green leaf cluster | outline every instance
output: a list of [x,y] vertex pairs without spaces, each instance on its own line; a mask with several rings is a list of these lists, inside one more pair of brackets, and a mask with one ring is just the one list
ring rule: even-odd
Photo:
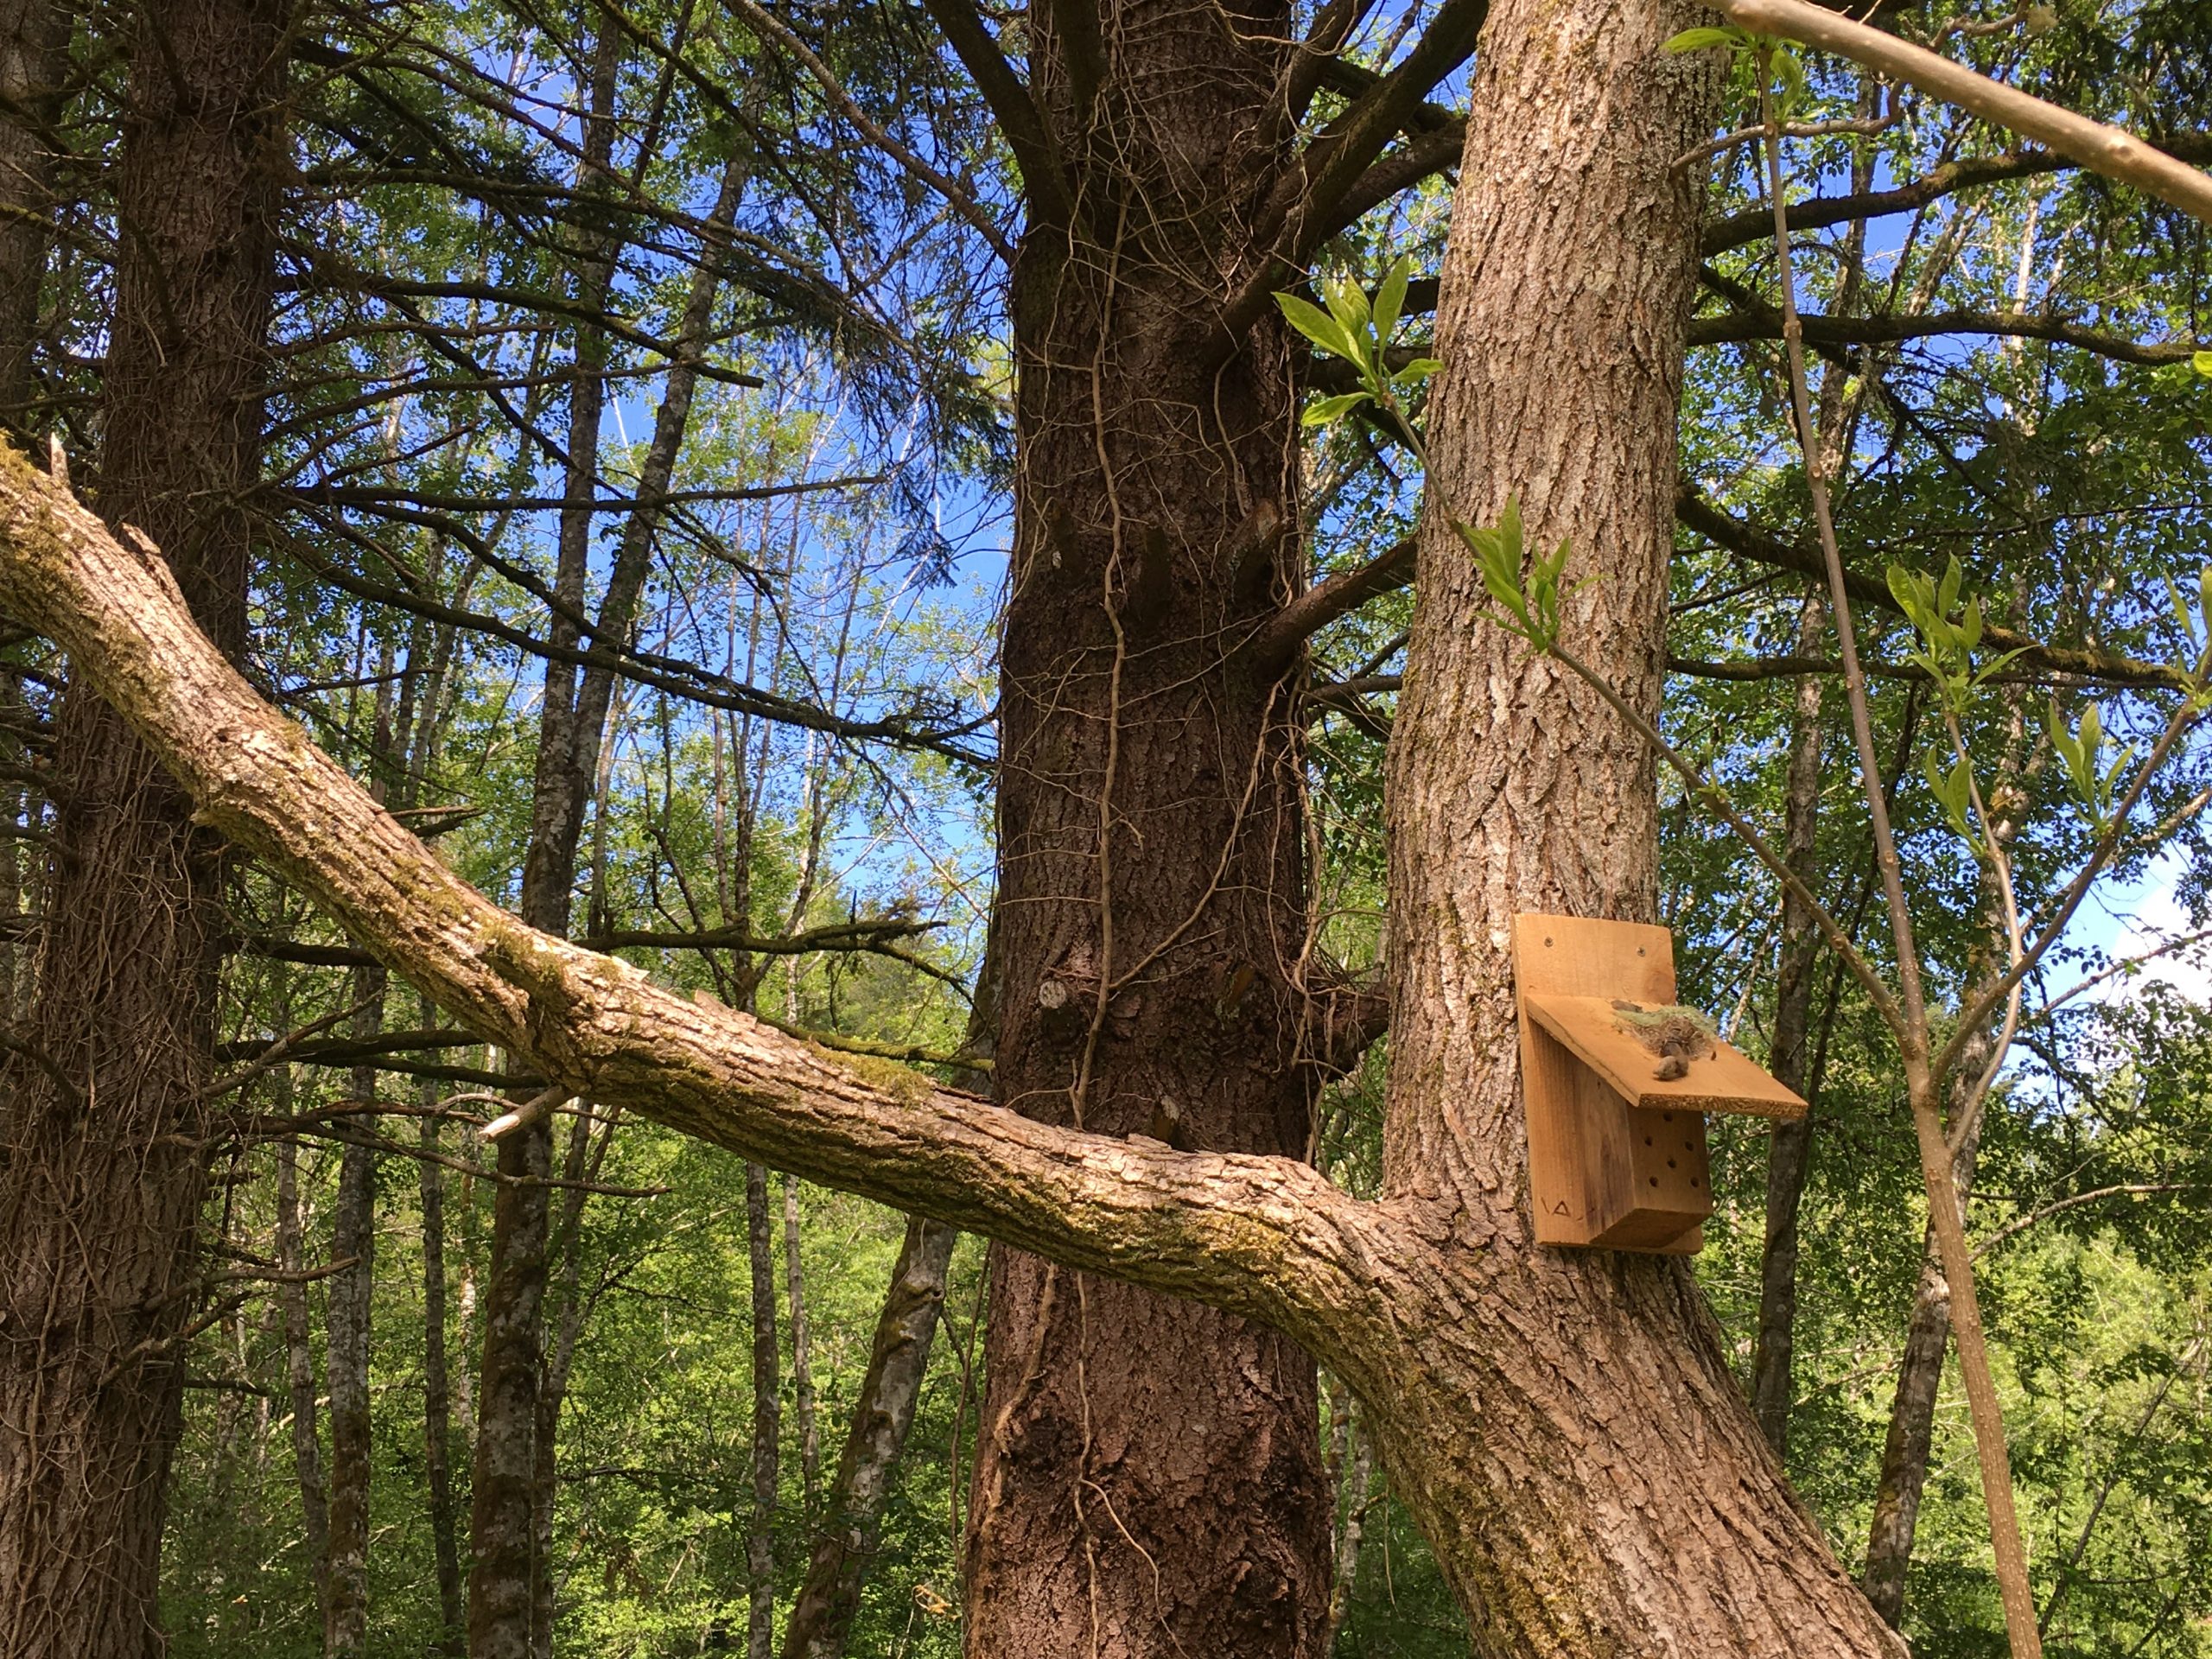
[[1698,26],[1681,31],[1666,42],[1665,51],[1675,54],[1709,49],[1726,49],[1735,60],[1764,60],[1775,86],[1775,101],[1777,113],[1785,116],[1806,104],[1808,93],[1808,77],[1802,62],[1790,45],[1773,37],[1760,35],[1732,24]]
[[1949,560],[1941,581],[1902,565],[1892,564],[1886,572],[1889,590],[1917,636],[1906,655],[1937,686],[1941,709],[1954,716],[1965,715],[1974,698],[2024,652],[2016,648],[1977,662],[1974,658],[1986,627],[1979,595],[1959,603],[1964,572],[1955,556]]
[[2054,748],[2063,762],[2068,779],[2094,822],[2101,828],[2110,815],[2118,782],[2133,760],[2136,752],[2134,744],[2125,745],[2108,765],[2101,764],[2104,738],[2098,706],[2092,701],[2085,705],[2077,733],[2069,734],[2058,704],[2054,700],[2047,709],[2047,730]]
[[[2177,664],[2187,676],[2202,683],[2212,675],[2212,565],[2202,568],[2198,579],[2197,610],[2194,617],[2178,584],[2170,576],[2164,579],[2170,606],[2186,652],[2183,664]],[[2197,694],[2201,705],[2207,693],[2201,690]],[[2212,353],[2198,353],[2203,358]]]
[[1549,653],[1558,643],[1560,623],[1560,581],[1572,543],[1563,538],[1551,554],[1528,561],[1517,497],[1508,497],[1496,527],[1480,528],[1454,520],[1453,527],[1473,554],[1486,591],[1498,609],[1490,613],[1497,625],[1527,641],[1538,653]]
[[1358,391],[1324,397],[1307,407],[1301,420],[1306,428],[1325,427],[1370,402],[1402,420],[1402,403],[1442,365],[1436,359],[1418,357],[1394,372],[1389,366],[1386,356],[1402,317],[1412,268],[1410,257],[1402,255],[1389,266],[1372,298],[1347,277],[1325,277],[1319,284],[1326,309],[1289,292],[1274,296],[1287,322],[1323,355],[1351,364],[1358,380]]

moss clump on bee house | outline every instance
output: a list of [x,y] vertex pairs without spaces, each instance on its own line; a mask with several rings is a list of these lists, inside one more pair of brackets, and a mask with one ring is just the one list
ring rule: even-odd
[[1657,1058],[1652,1074],[1659,1081],[1676,1080],[1688,1076],[1690,1061],[1711,1058],[1716,1052],[1717,1030],[1712,1019],[1700,1010],[1678,1004],[1654,1007],[1617,998],[1611,1003],[1617,1023]]

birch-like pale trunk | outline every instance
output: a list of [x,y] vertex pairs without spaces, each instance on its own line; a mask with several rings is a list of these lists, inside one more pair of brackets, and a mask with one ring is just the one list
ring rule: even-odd
[[[446,1189],[440,1121],[426,1110],[418,1122],[418,1188],[422,1229],[424,1308],[423,1363],[423,1422],[425,1473],[442,1637],[437,1651],[456,1656],[465,1652],[466,1605],[453,1478],[456,1442],[448,1342],[448,1282],[446,1259]],[[428,1108],[435,1103],[435,1087],[426,1079],[418,1093],[418,1105]],[[420,1007],[420,1026],[433,1024],[433,1006],[425,999]]]
[[[284,1344],[296,1481],[302,1498],[302,1543],[310,1567],[319,1616],[328,1605],[328,1497],[321,1472],[317,1378],[313,1356],[308,1284],[303,1276],[303,1214],[298,1187],[296,1142],[287,1136],[277,1141],[276,1255],[282,1278],[275,1289]],[[276,1067],[274,1103],[280,1116],[289,1116],[292,1101],[291,1066]]]
[[765,1166],[750,1161],[745,1168],[751,1306],[752,1397],[751,1473],[752,1496],[747,1538],[747,1659],[773,1659],[775,1594],[774,1533],[779,1496],[780,1438],[780,1362],[773,1256],[773,1236]]

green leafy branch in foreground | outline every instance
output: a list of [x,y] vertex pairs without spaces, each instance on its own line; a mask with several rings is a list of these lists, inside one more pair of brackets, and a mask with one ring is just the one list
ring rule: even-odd
[[1412,268],[1411,257],[1402,255],[1389,269],[1372,298],[1347,277],[1325,277],[1319,283],[1326,309],[1294,295],[1278,292],[1274,296],[1287,321],[1321,353],[1350,364],[1357,378],[1358,391],[1319,397],[1304,412],[1302,424],[1309,428],[1326,426],[1371,402],[1409,432],[1404,401],[1441,366],[1437,359],[1421,356],[1392,372],[1387,356],[1402,317]]
[[1564,537],[1551,555],[1529,560],[1525,554],[1522,524],[1516,498],[1510,496],[1501,511],[1497,525],[1482,529],[1452,518],[1451,526],[1472,551],[1487,594],[1503,613],[1491,613],[1495,623],[1527,641],[1539,654],[1555,655],[1559,647],[1560,581],[1572,543]]
[[1778,38],[1764,36],[1732,23],[1714,26],[1697,26],[1681,31],[1666,41],[1664,50],[1672,55],[1707,49],[1722,49],[1731,54],[1732,67],[1747,61],[1764,62],[1778,86],[1774,89],[1777,109],[1785,115],[1801,107],[1808,98],[1808,79],[1802,60],[1790,45]]

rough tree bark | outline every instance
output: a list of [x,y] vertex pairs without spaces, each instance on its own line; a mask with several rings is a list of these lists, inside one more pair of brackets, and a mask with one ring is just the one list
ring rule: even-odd
[[[1194,1299],[1300,1341],[1357,1394],[1392,1483],[1428,1536],[1485,1653],[1531,1656],[1902,1655],[1789,1491],[1738,1390],[1686,1268],[1675,1260],[1539,1250],[1531,1244],[1505,924],[1531,906],[1648,915],[1656,887],[1654,762],[1592,696],[1479,621],[1482,595],[1465,560],[1431,532],[1392,776],[1395,1010],[1384,1201],[1356,1202],[1294,1157],[1217,1151],[1039,1122],[887,1065],[814,1051],[747,1017],[662,991],[639,970],[532,931],[471,891],[248,688],[194,632],[156,563],[117,542],[16,457],[0,457],[0,602],[61,641],[193,789],[209,823],[252,849],[485,1038],[525,1054],[563,1087],[715,1141],[749,1158],[982,1232],[1062,1264]],[[1438,487],[1478,520],[1518,491],[1538,541],[1573,535],[1581,573],[1606,575],[1572,601],[1567,639],[1647,709],[1656,705],[1675,412],[1694,244],[1689,188],[1669,163],[1705,132],[1709,72],[1659,50],[1693,12],[1648,0],[1516,0],[1495,11],[1486,36],[1439,324],[1447,368],[1433,426]],[[1033,994],[1009,963],[1009,1012]]]
[[58,143],[52,130],[59,118],[73,10],[59,0],[0,0],[0,425],[27,434],[36,388],[33,358],[43,276],[52,241],[52,171]]
[[[1433,508],[1484,524],[1517,495],[1533,549],[1573,538],[1569,578],[1599,577],[1567,601],[1564,643],[1649,719],[1659,710],[1678,397],[1696,244],[1694,190],[1671,162],[1709,132],[1717,86],[1708,67],[1662,54],[1662,42],[1701,14],[1666,0],[1500,0],[1484,31],[1436,325],[1442,370],[1430,407],[1431,497],[1406,680],[1390,750],[1389,791],[1393,1008],[1385,1152],[1387,1200],[1465,1275],[1472,1322],[1493,1328],[1467,1399],[1480,1403],[1477,1433],[1419,1413],[1375,1411],[1370,1420],[1386,1465],[1471,1606],[1478,1647],[1502,1653],[1876,1653],[1895,1648],[1789,1491],[1732,1376],[1687,1264],[1670,1258],[1539,1249],[1531,1241],[1508,938],[1519,911],[1652,920],[1656,893],[1656,757],[1579,679],[1479,618],[1487,602],[1472,562]],[[1484,1501],[1439,1503],[1433,1440],[1455,1438]]]
[[[1299,571],[1293,358],[1271,317],[1220,353],[1222,298],[1259,270],[1237,214],[1287,159],[1280,110],[1292,8],[1264,2],[1219,15],[1161,0],[1033,11],[1031,88],[1074,195],[1065,221],[1032,223],[1012,275],[1019,472],[1011,593],[1004,623],[1000,835],[1006,986],[995,1083],[998,1100],[1038,1120],[1212,1150],[1303,1155],[1313,1103],[1296,963],[1304,914],[1298,747],[1287,687],[1236,652],[1287,598]],[[1325,1619],[1330,1529],[1312,1361],[1276,1332],[996,1247],[990,1254],[987,1370],[965,1560],[966,1643],[969,1653],[1311,1655]]]
[[[0,1077],[13,1131],[0,1177],[0,1650],[16,1658],[136,1659],[156,1641],[156,1578],[168,1462],[179,1431],[182,1356],[173,1341],[201,1294],[195,1242],[205,1173],[199,1093],[210,1071],[222,838],[193,823],[189,798],[91,688],[71,687],[57,733],[58,855],[48,874],[36,1002]],[[281,151],[283,6],[271,0],[178,0],[137,10],[124,124],[116,307],[106,361],[99,500],[112,523],[136,526],[162,545],[193,612],[220,647],[241,644],[251,531],[244,507],[256,477]]]

